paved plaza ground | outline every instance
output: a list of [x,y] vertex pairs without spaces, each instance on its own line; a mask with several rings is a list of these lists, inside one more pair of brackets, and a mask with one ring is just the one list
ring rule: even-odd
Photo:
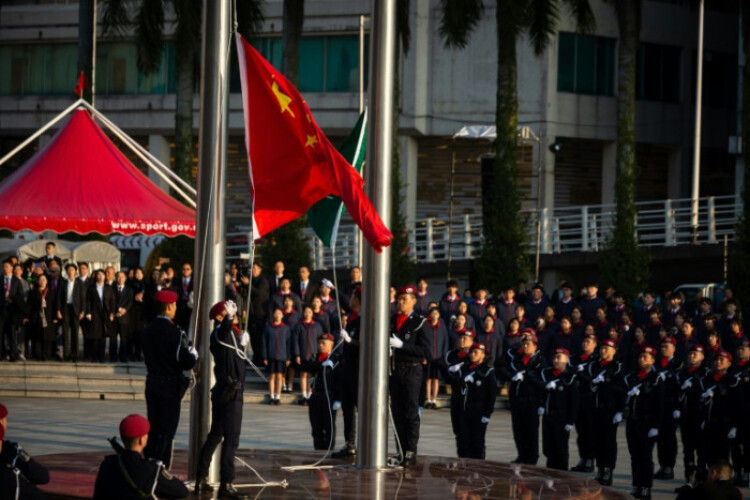
[[[29,398],[10,398],[0,400],[9,410],[9,426],[7,438],[18,441],[33,455],[108,449],[107,438],[117,434],[120,419],[130,413],[146,413],[145,402],[135,401]],[[306,407],[292,405],[270,406],[262,404],[245,404],[240,448],[302,449],[312,450],[312,441]],[[423,413],[419,449],[420,454],[455,456],[455,445],[450,426],[449,410],[427,410]],[[487,459],[506,462],[516,457],[510,426],[510,415],[507,410],[495,411],[488,428],[487,443]],[[630,464],[622,424],[618,434],[618,465],[615,471],[615,489],[626,492],[630,490]],[[655,481],[654,498],[662,499],[674,498],[673,489],[680,485],[683,472],[679,457],[675,481]],[[175,446],[179,448],[187,448],[189,405],[184,403]],[[337,446],[343,443],[341,415],[337,417]],[[574,433],[571,437],[571,466],[577,462]],[[544,465],[544,457],[540,457],[539,465]],[[742,492],[747,497],[750,491],[746,490]],[[391,448],[393,439],[389,439]]]

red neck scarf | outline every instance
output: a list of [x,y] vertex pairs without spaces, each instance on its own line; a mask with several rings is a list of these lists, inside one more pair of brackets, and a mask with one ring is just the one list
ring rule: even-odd
[[613,360],[601,360],[600,362],[600,366],[603,367],[610,363]]
[[553,370],[553,376],[558,377],[563,371],[564,370]]
[[726,371],[722,372],[716,372],[713,376],[713,378],[715,382],[719,382],[724,376],[726,373]]
[[530,356],[524,355],[522,361],[524,366],[527,366],[532,356]]
[[468,354],[468,350],[459,350],[458,353],[458,357],[459,359],[463,359]]
[[472,370],[476,369],[476,368],[478,365],[478,363],[473,363],[469,365],[469,368]]
[[691,374],[692,374],[699,369],[701,365],[699,364],[695,366],[690,366],[688,369],[688,373]]
[[581,356],[581,360],[583,361],[587,361],[591,355],[591,353],[582,353]]
[[651,369],[647,369],[645,370],[639,370],[638,375],[638,379],[642,381],[642,380],[646,379],[645,378],[648,374],[650,370]]
[[397,330],[400,330],[403,325],[409,316],[409,315],[404,314],[402,313],[398,313],[397,315],[396,322],[396,326]]
[[329,356],[329,353],[319,353],[318,358],[318,362],[322,362],[326,360]]
[[670,361],[670,359],[666,358],[662,357],[664,358],[661,358],[661,368],[664,369],[667,367]]

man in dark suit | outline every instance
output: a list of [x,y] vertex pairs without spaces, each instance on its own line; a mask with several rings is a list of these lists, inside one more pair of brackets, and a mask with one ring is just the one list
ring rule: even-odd
[[263,362],[262,353],[262,339],[267,318],[268,305],[270,297],[270,289],[269,282],[262,274],[262,267],[256,261],[252,266],[250,280],[251,295],[250,297],[251,303],[250,311],[251,317],[247,320],[250,327],[251,343],[253,351],[253,363],[258,364]]
[[85,337],[84,344],[86,357],[94,361],[104,362],[105,348],[105,340],[111,331],[115,310],[115,293],[113,289],[105,284],[105,273],[101,270],[97,270],[94,277],[95,281],[88,290],[86,312],[85,318],[88,322],[88,337]]
[[298,295],[303,303],[310,303],[312,299],[317,293],[318,284],[311,279],[311,274],[309,269],[306,265],[299,268],[299,281],[292,287],[292,291]]
[[134,301],[134,293],[132,288],[126,286],[127,276],[124,271],[119,271],[116,275],[116,283],[114,289],[115,300],[114,319],[110,343],[110,359],[113,363],[118,360],[117,338],[118,334],[120,338],[119,351],[119,361],[126,362],[133,358],[131,337],[132,317],[131,313]]
[[37,261],[42,265],[45,271],[49,269],[52,262],[57,262],[58,268],[62,268],[62,260],[55,255],[56,247],[56,243],[51,241],[46,243],[45,249],[46,255]]
[[274,276],[269,279],[270,294],[273,295],[278,291],[281,285],[281,281],[285,276],[285,267],[284,262],[279,260],[280,261],[275,262],[273,270],[274,270]]
[[191,264],[187,262],[182,265],[182,276],[178,284],[178,291],[177,311],[175,319],[175,323],[186,331],[188,328],[192,309],[189,304],[190,300],[190,295],[193,290],[193,285],[192,268]]
[[86,287],[81,280],[76,279],[77,267],[75,263],[68,263],[65,267],[67,278],[62,280],[57,297],[58,302],[57,309],[57,315],[63,327],[63,351],[65,359],[76,362],[78,355],[78,331],[80,322],[83,318],[85,312],[86,292]]
[[12,361],[20,359],[20,353],[18,343],[18,331],[24,316],[26,308],[23,288],[20,280],[13,275],[13,263],[9,260],[4,260],[2,267],[2,296],[0,296],[0,357]]

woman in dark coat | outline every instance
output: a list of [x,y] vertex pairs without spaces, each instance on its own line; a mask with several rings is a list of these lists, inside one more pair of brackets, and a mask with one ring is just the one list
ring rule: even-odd
[[50,359],[53,345],[56,339],[57,314],[56,305],[56,292],[49,288],[46,275],[39,275],[29,295],[29,323],[28,332],[33,344],[33,354],[36,359],[45,361]]
[[141,361],[141,331],[144,327],[146,323],[146,283],[144,277],[144,270],[140,267],[135,267],[133,279],[128,281],[128,285],[134,290],[134,296],[133,307],[131,312],[133,325],[133,355],[136,361]]

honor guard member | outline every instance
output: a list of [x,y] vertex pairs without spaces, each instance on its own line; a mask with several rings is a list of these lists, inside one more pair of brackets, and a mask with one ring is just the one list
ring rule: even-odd
[[652,347],[646,346],[641,349],[638,360],[639,367],[638,371],[625,376],[625,384],[627,391],[626,405],[629,412],[626,428],[626,434],[629,452],[631,456],[632,481],[633,489],[630,495],[640,499],[650,499],[654,473],[653,450],[663,416],[664,388],[664,381],[658,374],[654,367],[656,356],[656,350]]
[[577,435],[576,439],[580,460],[571,470],[577,472],[592,472],[594,468],[594,462],[596,455],[596,446],[594,434],[594,396],[584,375],[589,364],[598,362],[597,345],[597,338],[594,333],[583,337],[581,354],[574,354],[571,358],[571,363],[579,377],[579,388],[580,394],[579,409],[575,425]]
[[396,432],[396,438],[400,444],[400,455],[388,461],[393,465],[410,466],[416,463],[417,446],[419,437],[420,417],[418,409],[420,391],[422,383],[422,362],[429,357],[429,342],[422,328],[425,319],[413,310],[416,304],[416,288],[410,285],[399,289],[397,301],[397,314],[391,317],[390,331],[391,363],[392,369],[389,384],[392,411]]
[[494,368],[486,357],[486,347],[480,343],[476,343],[471,346],[467,362],[463,364],[457,372],[452,373],[451,377],[460,380],[462,399],[458,439],[463,442],[462,453],[458,457],[485,459],[485,442],[486,430],[492,414],[497,395],[497,382]]
[[703,404],[703,423],[704,451],[707,463],[711,464],[719,460],[728,460],[730,455],[731,443],[737,436],[737,431],[741,417],[742,388],[739,380],[729,371],[734,359],[730,353],[722,349],[717,352],[714,361],[714,367],[701,381],[701,397]]
[[541,370],[540,385],[544,390],[542,404],[537,411],[542,417],[543,452],[547,459],[546,468],[568,471],[569,457],[568,443],[570,432],[573,428],[579,407],[580,394],[575,370],[569,366],[570,353],[567,349],[562,347],[555,350],[551,367]]
[[501,378],[510,382],[508,391],[512,421],[513,438],[519,455],[511,462],[532,465],[536,465],[539,457],[539,421],[538,410],[540,406],[542,394],[538,382],[540,373],[544,366],[544,358],[538,350],[538,340],[533,333],[523,335],[520,350],[507,350],[505,360],[501,367]]
[[338,458],[356,456],[356,424],[355,417],[357,409],[358,398],[359,362],[359,351],[361,332],[361,286],[355,286],[349,301],[351,312],[345,329],[341,331],[341,338],[344,342],[342,347],[343,351],[341,362],[341,404],[344,427],[344,436],[346,443],[342,449],[332,455]]
[[215,321],[215,327],[210,337],[210,350],[214,360],[214,369],[215,383],[211,391],[211,428],[201,450],[197,466],[195,492],[212,492],[214,488],[207,483],[208,471],[212,457],[218,445],[223,442],[221,451],[219,499],[247,498],[233,486],[235,475],[235,455],[238,448],[242,421],[243,395],[247,358],[244,351],[250,339],[247,332],[241,332],[237,325],[237,304],[230,300],[217,302],[209,311],[209,318]]
[[702,422],[701,379],[707,374],[707,368],[703,365],[704,357],[704,347],[699,344],[693,344],[689,351],[687,364],[677,373],[677,377],[680,391],[678,398],[680,415],[680,424],[683,453],[683,460],[686,480],[689,480],[690,476],[696,469],[702,472],[707,468],[700,440]]
[[739,380],[743,398],[741,403],[740,418],[737,437],[734,441],[732,449],[732,460],[735,471],[735,485],[743,487],[747,487],[750,482],[750,340],[744,337],[737,347],[737,356],[734,373],[735,377]]
[[592,436],[595,446],[595,453],[597,469],[595,480],[601,484],[607,486],[611,485],[613,480],[613,471],[616,465],[617,455],[617,428],[622,419],[622,411],[625,403],[624,376],[623,365],[615,359],[617,352],[617,342],[612,339],[607,339],[602,342],[599,351],[599,359],[590,363],[580,375],[593,400]]
[[674,470],[677,454],[677,440],[676,433],[681,413],[679,407],[679,392],[680,388],[676,374],[682,367],[682,361],[675,356],[677,342],[674,337],[668,336],[662,340],[660,346],[661,356],[659,362],[658,372],[664,383],[665,397],[663,408],[664,413],[656,444],[659,469],[654,476],[654,479],[669,480],[674,478]]
[[331,450],[335,444],[335,427],[336,413],[341,407],[341,381],[338,356],[332,352],[334,344],[334,336],[329,333],[325,333],[320,336],[318,343],[318,352],[314,359],[305,362],[305,369],[313,378],[313,392],[309,400],[308,411],[312,432],[314,446],[315,450]]
[[0,498],[31,500],[45,499],[46,495],[35,485],[49,483],[49,474],[46,468],[39,464],[17,443],[3,439],[7,429],[7,408],[0,403]]
[[158,316],[146,326],[142,333],[142,348],[147,372],[145,394],[148,418],[150,425],[149,439],[144,451],[145,457],[161,460],[168,469],[171,463],[174,437],[178,426],[182,399],[191,380],[182,373],[194,367],[198,359],[198,351],[188,343],[186,333],[173,323],[173,319],[176,312],[177,293],[169,290],[161,290],[154,295]]
[[463,365],[470,362],[469,353],[470,349],[474,342],[475,337],[475,333],[469,330],[464,332],[459,338],[457,347],[445,354],[444,358],[446,369],[447,379],[451,387],[450,413],[452,428],[456,442],[457,456],[461,457],[466,455],[465,447],[467,443],[460,438],[461,433],[461,429],[460,425],[463,403],[464,402],[462,393],[463,385],[463,380],[457,376]]
[[111,441],[117,454],[107,456],[101,464],[96,479],[94,493],[94,500],[127,500],[147,498],[158,498],[179,499],[188,497],[188,490],[182,482],[171,474],[161,461],[144,459],[142,453],[147,443],[150,427],[149,421],[141,415],[133,414],[122,419],[119,428],[120,434],[124,447],[119,445],[113,437]]

